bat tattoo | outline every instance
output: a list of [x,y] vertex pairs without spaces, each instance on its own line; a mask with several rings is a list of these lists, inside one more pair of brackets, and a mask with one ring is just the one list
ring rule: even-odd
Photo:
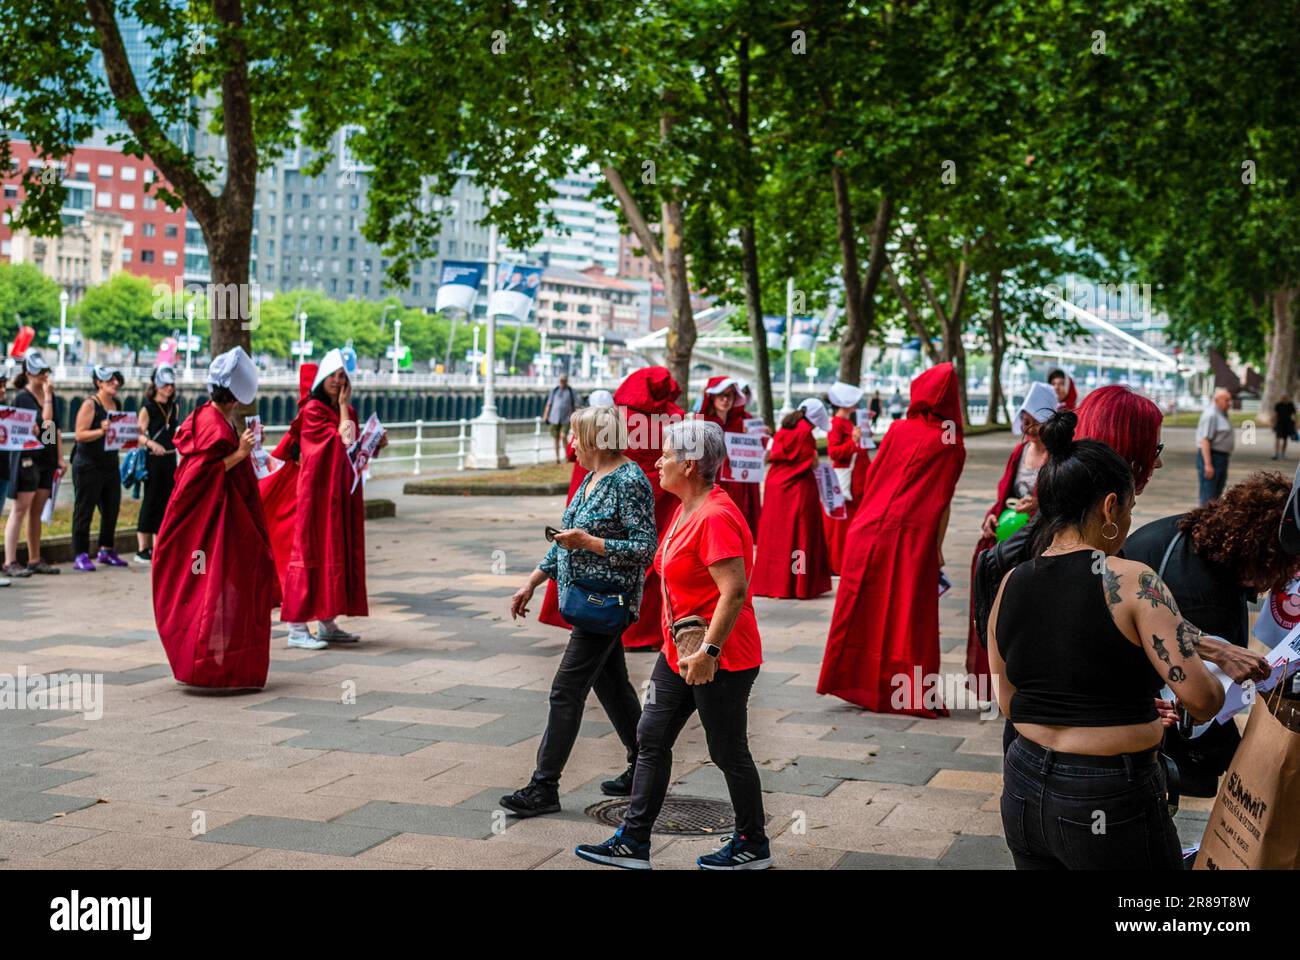
[[1103,570],[1103,582],[1107,597],[1108,604],[1113,606],[1122,603],[1122,598],[1120,592],[1120,577],[1106,565]]
[[1149,600],[1153,609],[1162,605],[1171,611],[1175,616],[1179,615],[1176,605],[1164,585],[1155,573],[1148,571],[1139,575],[1139,583],[1137,595],[1138,600]]

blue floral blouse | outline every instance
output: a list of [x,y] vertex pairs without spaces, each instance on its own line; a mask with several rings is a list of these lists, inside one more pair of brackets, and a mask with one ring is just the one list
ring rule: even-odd
[[605,556],[584,550],[567,550],[554,543],[538,567],[556,582],[560,595],[573,580],[601,581],[613,585],[627,597],[632,621],[637,618],[647,567],[651,564],[658,545],[653,492],[648,480],[639,466],[630,461],[612,470],[592,488],[592,475],[588,474],[565,509],[561,529],[578,528],[605,540]]

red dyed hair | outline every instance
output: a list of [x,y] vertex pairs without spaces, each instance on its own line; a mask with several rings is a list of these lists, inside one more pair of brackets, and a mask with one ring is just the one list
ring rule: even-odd
[[1075,434],[1075,440],[1090,439],[1105,443],[1117,452],[1130,466],[1134,475],[1135,493],[1141,493],[1154,471],[1163,415],[1154,401],[1123,385],[1109,385],[1097,389],[1088,394],[1077,409],[1078,421]]

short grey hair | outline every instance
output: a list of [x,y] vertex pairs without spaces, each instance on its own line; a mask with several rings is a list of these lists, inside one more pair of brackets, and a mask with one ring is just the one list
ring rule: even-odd
[[666,428],[664,438],[680,459],[696,461],[698,471],[702,479],[709,483],[715,482],[726,456],[724,432],[718,424],[703,419],[690,419],[678,422]]

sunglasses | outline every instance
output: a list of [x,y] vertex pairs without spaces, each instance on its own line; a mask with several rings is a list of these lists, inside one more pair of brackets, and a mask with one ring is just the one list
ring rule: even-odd
[[1155,458],[1159,459],[1166,444],[1162,443],[1158,443],[1155,452]]

